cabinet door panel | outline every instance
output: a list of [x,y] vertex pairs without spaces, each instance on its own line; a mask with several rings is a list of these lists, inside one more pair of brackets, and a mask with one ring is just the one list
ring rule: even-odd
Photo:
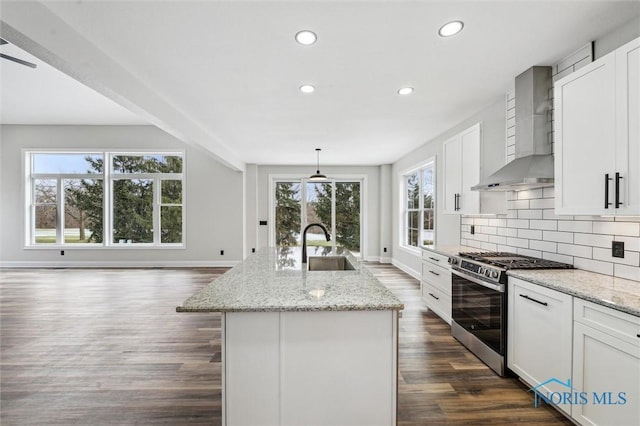
[[443,157],[444,169],[444,173],[443,192],[444,196],[443,203],[443,209],[444,213],[457,214],[456,205],[456,194],[460,194],[461,176],[460,170],[461,166],[461,148],[459,139],[457,136],[444,143],[443,147],[444,151]]
[[616,171],[620,173],[623,178],[620,184],[622,206],[617,209],[617,214],[634,215],[640,215],[640,67],[640,39],[636,39],[616,51],[616,89],[618,130],[617,134],[618,140],[616,154],[617,166]]
[[[640,347],[632,345],[595,329],[576,322],[574,326],[574,350],[573,383],[576,392],[586,392],[587,404],[574,405],[572,412],[573,417],[581,424],[588,425],[640,425]],[[624,391],[624,404],[619,394]],[[611,397],[606,396],[611,391]]]
[[480,142],[481,134],[480,125],[477,124],[461,134],[462,165],[461,174],[461,195],[459,205],[461,214],[474,214],[480,212],[480,192],[469,189],[480,181]]
[[[610,178],[614,178],[615,168],[616,113],[615,96],[615,54],[612,53],[556,82],[554,90],[555,96],[555,136],[556,210],[558,214],[614,214],[613,205],[605,210],[605,174],[609,172]],[[609,203],[613,202],[613,183],[609,183]]]

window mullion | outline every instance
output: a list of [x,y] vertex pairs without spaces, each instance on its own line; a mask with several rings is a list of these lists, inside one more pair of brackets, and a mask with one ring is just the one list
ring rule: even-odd
[[64,203],[63,182],[63,178],[56,178],[56,190],[57,194],[56,201],[56,207],[57,211],[56,218],[56,244],[64,244],[64,223],[65,219],[64,214]]
[[331,184],[332,191],[331,202],[331,219],[332,225],[331,223],[332,230],[331,234],[332,242],[332,250],[336,251],[336,182],[334,179]]
[[154,245],[159,245],[161,241],[161,220],[160,216],[161,190],[161,178],[153,178],[153,216],[152,220],[153,224],[153,239]]

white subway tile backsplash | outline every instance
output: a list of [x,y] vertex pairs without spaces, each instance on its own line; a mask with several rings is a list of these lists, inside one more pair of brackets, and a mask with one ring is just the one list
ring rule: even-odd
[[496,235],[497,235],[497,229],[496,227],[488,226],[476,226],[475,232],[483,234]]
[[633,236],[635,237],[640,236],[640,223],[624,222],[593,222],[593,233],[598,234],[610,234],[624,236]]
[[475,218],[474,220],[474,224],[477,226],[488,226],[489,224],[489,219],[487,218]]
[[558,231],[580,232],[585,233],[591,233],[593,229],[593,222],[589,221],[558,221]]
[[574,267],[598,273],[609,275],[613,275],[613,263],[596,260],[581,258],[577,256],[574,260]]
[[518,230],[518,238],[524,238],[532,240],[542,240],[542,235],[543,231],[541,230],[519,229]]
[[634,267],[626,265],[618,264],[614,264],[614,276],[627,279],[633,280],[640,281],[640,267]]
[[497,244],[507,245],[507,238],[503,236],[491,235],[489,237],[489,242]]
[[624,251],[624,258],[611,257],[611,253],[612,254],[610,249],[600,248],[593,248],[593,258],[599,260],[627,265],[632,266],[640,267],[640,253],[636,252]]
[[543,188],[543,198],[551,198],[555,200],[555,187],[547,187]]
[[473,218],[464,216],[461,219],[461,224],[464,225],[469,225],[473,224]]
[[574,260],[572,256],[563,255],[554,253],[547,252],[543,252],[543,254],[542,258],[559,262],[561,262],[574,265]]
[[526,200],[522,200],[518,199],[518,200],[507,201],[507,208],[508,210],[517,209],[529,209],[529,200],[525,199]]
[[507,252],[514,252],[518,249],[517,248],[507,245],[498,245],[498,251]]
[[497,251],[497,245],[492,243],[486,242],[482,242],[481,247],[484,250],[493,251]]
[[531,209],[533,210],[517,210],[518,214],[518,218],[523,219],[542,219],[543,213],[542,215],[542,210],[535,210]]
[[532,249],[548,252],[555,253],[557,250],[557,245],[558,243],[548,241],[532,240],[529,243],[529,247]]
[[554,220],[530,220],[529,227],[532,229],[551,230],[556,231],[558,227],[558,221]]
[[574,243],[576,244],[595,247],[611,247],[611,241],[613,241],[613,235],[584,234],[580,233],[574,233]]
[[557,253],[585,258],[593,258],[593,249],[592,247],[562,243],[558,243],[557,248]]
[[498,228],[498,235],[503,236],[512,237],[516,237],[517,235],[517,229],[513,228]]
[[624,243],[625,245],[625,250],[628,251],[633,251],[640,252],[640,238],[636,237],[625,237],[617,236],[619,237],[615,237],[615,241],[620,241]]
[[489,226],[500,227],[506,227],[506,219],[489,219]]
[[558,220],[574,220],[574,217],[570,215],[555,215],[554,210],[550,209],[544,209],[543,212],[543,219]]
[[568,232],[564,232],[548,231],[543,231],[543,235],[542,239],[546,241],[552,241],[564,243],[573,243],[573,233]]
[[555,200],[551,198],[542,198],[540,199],[536,199],[530,200],[530,208],[533,209],[554,209],[555,207]]
[[614,217],[610,216],[592,216],[576,215],[575,217],[574,215],[574,220],[580,220],[595,221],[608,222],[612,222],[615,220]]
[[540,258],[542,257],[542,253],[541,251],[533,250],[522,248],[517,248],[517,253],[521,255],[535,257]]
[[527,239],[517,238],[513,238],[509,237],[508,239],[507,237],[507,244],[511,246],[524,248],[528,248],[529,246],[529,242]]
[[542,188],[537,189],[525,190],[516,192],[519,200],[526,200],[542,198],[542,192],[543,194]]
[[507,219],[507,227],[512,228],[529,228],[529,220],[519,219]]
[[640,222],[640,216],[636,217],[633,217],[630,216],[626,217],[615,217],[615,221],[618,222]]

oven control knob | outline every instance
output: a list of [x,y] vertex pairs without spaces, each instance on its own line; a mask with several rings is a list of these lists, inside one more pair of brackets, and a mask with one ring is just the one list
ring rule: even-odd
[[450,264],[455,265],[458,263],[458,259],[454,257],[450,257],[448,260]]
[[483,267],[479,267],[478,272],[481,275],[483,275],[485,271],[485,268]]
[[486,277],[490,277],[492,273],[492,271],[488,269],[486,269],[484,273],[484,274]]
[[499,274],[499,272],[497,271],[492,271],[491,276],[493,278],[498,278]]

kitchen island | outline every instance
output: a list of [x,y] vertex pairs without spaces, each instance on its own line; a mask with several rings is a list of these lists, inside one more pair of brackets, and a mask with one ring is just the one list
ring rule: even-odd
[[301,251],[296,248],[266,248],[260,250],[192,296],[177,308],[177,312],[222,312],[222,395],[223,425],[254,424],[392,425],[396,422],[398,316],[403,304],[347,251],[332,254],[328,248],[309,248],[309,256],[343,255],[355,269],[342,271],[307,271],[301,262]]

